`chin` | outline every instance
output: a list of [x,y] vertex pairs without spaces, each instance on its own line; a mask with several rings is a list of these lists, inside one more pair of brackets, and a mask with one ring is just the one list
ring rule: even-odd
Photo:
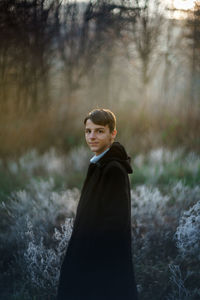
[[94,149],[91,151],[95,152],[95,155],[98,155],[102,153],[102,152],[104,152],[99,149]]
[[99,151],[99,149],[95,147],[90,147],[91,151],[92,151],[94,152]]

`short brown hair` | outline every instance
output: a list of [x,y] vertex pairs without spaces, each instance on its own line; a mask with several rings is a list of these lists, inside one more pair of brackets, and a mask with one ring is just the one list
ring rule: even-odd
[[116,127],[116,118],[113,112],[108,109],[104,109],[96,108],[98,109],[94,109],[88,113],[84,120],[84,124],[86,124],[87,120],[89,119],[94,123],[100,125],[106,126],[107,124],[109,127],[111,133]]

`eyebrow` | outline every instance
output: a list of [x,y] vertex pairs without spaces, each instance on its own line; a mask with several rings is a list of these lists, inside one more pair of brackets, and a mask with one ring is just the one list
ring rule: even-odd
[[[97,127],[99,128],[95,128],[95,130],[102,129],[106,129],[103,127]],[[90,129],[92,129],[87,127],[86,126],[85,130]]]

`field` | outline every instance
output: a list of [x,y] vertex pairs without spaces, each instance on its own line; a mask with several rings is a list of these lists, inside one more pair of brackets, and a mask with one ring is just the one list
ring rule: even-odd
[[[0,280],[2,284],[0,295],[1,299],[8,300],[26,300],[55,299],[60,267],[73,227],[73,223],[80,194],[80,190],[87,168],[91,154],[85,146],[78,146],[66,155],[62,155],[53,149],[41,155],[34,149],[26,153],[17,160],[8,160],[6,167],[1,162],[0,173],[1,202],[0,223],[0,241],[1,269]],[[200,278],[199,267],[200,257],[199,253],[200,245],[200,157],[193,152],[186,153],[182,147],[174,151],[163,148],[158,148],[147,153],[133,156],[132,161],[133,172],[130,176],[132,209],[132,232],[133,260],[140,299],[191,300],[197,300],[200,296],[199,282]]]

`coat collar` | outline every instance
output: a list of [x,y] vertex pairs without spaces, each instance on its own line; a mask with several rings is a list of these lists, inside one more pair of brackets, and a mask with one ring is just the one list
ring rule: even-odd
[[116,160],[122,164],[125,168],[128,174],[129,173],[133,173],[133,170],[131,166],[131,157],[129,156],[128,155],[124,147],[121,143],[117,142],[113,142],[110,147],[109,150],[94,164],[101,168],[102,167],[110,161]]

